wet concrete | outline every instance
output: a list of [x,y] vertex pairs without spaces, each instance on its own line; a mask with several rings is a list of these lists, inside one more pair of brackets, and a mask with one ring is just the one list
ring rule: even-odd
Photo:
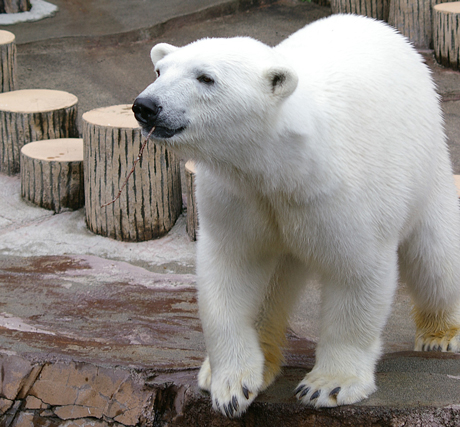
[[1,349],[24,355],[35,361],[43,361],[50,356],[119,365],[165,369],[182,369],[198,366],[203,357],[204,347],[197,310],[193,276],[182,275],[178,276],[153,273],[126,263],[114,262],[91,256],[73,257],[48,256],[44,257],[4,257],[0,259],[0,285],[2,292],[0,300]]

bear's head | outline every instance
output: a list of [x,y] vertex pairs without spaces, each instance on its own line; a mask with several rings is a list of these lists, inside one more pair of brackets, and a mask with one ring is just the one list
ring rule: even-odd
[[157,77],[154,82],[143,91],[134,102],[133,111],[145,134],[155,127],[152,137],[158,142],[174,149],[187,158],[203,159],[220,157],[220,160],[227,161],[225,153],[237,150],[253,141],[257,144],[270,133],[274,126],[283,101],[293,93],[298,83],[298,76],[272,48],[251,38],[238,37],[227,39],[203,39],[180,48],[163,43],[154,46],[150,54]]

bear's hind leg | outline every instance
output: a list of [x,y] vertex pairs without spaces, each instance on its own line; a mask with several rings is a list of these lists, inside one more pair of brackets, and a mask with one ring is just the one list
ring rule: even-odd
[[262,390],[268,387],[274,380],[281,370],[281,365],[284,359],[282,350],[286,343],[286,332],[289,314],[298,297],[300,291],[305,284],[308,276],[308,269],[304,264],[290,256],[285,256],[280,261],[271,282],[258,317],[256,321],[256,328],[258,332],[260,345],[264,354],[264,381]]
[[304,404],[317,407],[331,407],[358,402],[367,397],[376,390],[374,375],[375,367],[381,351],[380,335],[388,316],[397,282],[397,257],[396,245],[392,248],[388,248],[386,254],[381,250],[373,260],[363,254],[363,258],[359,264],[364,267],[354,264],[351,270],[346,271],[346,267],[336,275],[323,278],[320,340],[317,345],[315,366],[300,383],[295,391],[297,398]]
[[426,206],[422,218],[410,236],[400,247],[400,266],[402,279],[407,283],[414,304],[413,315],[416,325],[415,350],[460,352],[460,226],[458,202],[453,193],[451,197],[440,197],[434,202]]

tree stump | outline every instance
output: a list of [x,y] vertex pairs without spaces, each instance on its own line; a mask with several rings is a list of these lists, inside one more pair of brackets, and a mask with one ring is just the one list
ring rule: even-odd
[[59,213],[63,208],[80,209],[84,204],[83,154],[83,140],[77,138],[67,139],[63,138],[33,142],[25,145],[21,150],[21,194],[23,198],[39,206]]
[[460,70],[460,2],[443,3],[433,7],[433,43],[435,56],[437,61],[444,66],[456,70]]
[[162,236],[171,229],[181,212],[182,202],[179,159],[171,152],[151,141],[147,143],[140,161],[118,200],[107,206],[101,207],[115,198],[129,173],[138,154],[142,139],[141,131],[129,105],[118,105],[89,111],[83,115],[84,160],[86,220],[89,229],[97,234],[124,241],[144,241]]
[[0,13],[17,13],[29,11],[31,9],[31,5],[29,0],[0,0]]
[[390,0],[331,0],[331,5],[332,13],[357,14],[366,16],[385,21],[389,20],[388,19],[390,4]]
[[450,2],[455,0],[391,0],[389,17],[388,22],[404,35],[418,48],[431,48],[433,41],[433,34],[432,30],[433,22],[433,6],[441,2]]
[[20,171],[20,150],[26,143],[45,139],[70,138],[79,137],[77,125],[77,97],[69,93],[60,90],[23,90],[0,93],[0,171],[12,175]]
[[193,161],[188,161],[185,165],[186,190],[187,198],[187,223],[186,221],[187,232],[191,240],[195,241],[197,236],[198,222],[198,218],[196,202],[195,191],[195,165]]
[[15,35],[9,31],[0,30],[0,51],[1,65],[0,63],[1,71],[1,83],[0,92],[14,91],[16,83],[16,52]]

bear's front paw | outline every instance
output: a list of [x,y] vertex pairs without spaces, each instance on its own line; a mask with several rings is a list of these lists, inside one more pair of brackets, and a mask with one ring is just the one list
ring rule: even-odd
[[376,390],[373,378],[367,381],[361,380],[355,377],[349,377],[342,375],[322,375],[318,372],[314,374],[307,374],[303,381],[299,384],[294,393],[303,404],[316,407],[333,407],[341,405],[356,403],[366,398]]
[[252,402],[256,397],[262,386],[263,382],[263,376],[262,367],[255,369],[240,369],[236,372],[230,372],[219,374],[213,372],[211,388],[212,405],[215,410],[230,418],[241,416],[247,409]]

